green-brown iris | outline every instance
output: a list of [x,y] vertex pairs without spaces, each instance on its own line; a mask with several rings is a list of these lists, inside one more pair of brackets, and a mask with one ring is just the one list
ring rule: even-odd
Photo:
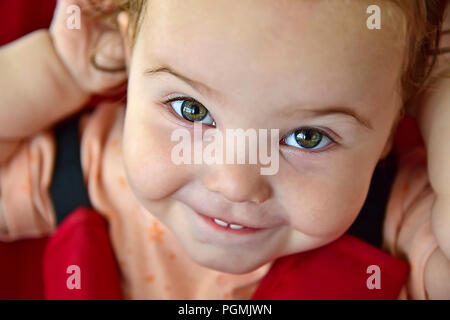
[[201,104],[195,101],[185,100],[184,100],[181,107],[181,113],[185,119],[193,122],[197,121],[197,122],[201,121],[207,116],[208,112],[208,110]]
[[322,138],[322,134],[316,130],[312,129],[304,128],[305,129],[300,129],[295,132],[295,138],[297,142],[301,147],[306,148],[313,148],[319,144],[321,142]]

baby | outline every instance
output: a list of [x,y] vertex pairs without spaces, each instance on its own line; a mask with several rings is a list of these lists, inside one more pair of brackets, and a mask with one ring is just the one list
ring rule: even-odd
[[[125,51],[116,50],[117,34],[101,28],[92,17],[82,30],[67,30],[65,8],[72,3],[88,8],[84,1],[59,1],[50,34],[42,32],[4,50],[3,57],[27,55],[26,46],[43,49],[41,67],[53,76],[39,84],[47,93],[31,89],[33,100],[17,102],[17,91],[7,92],[1,104],[16,107],[0,108],[0,148],[3,212],[0,216],[0,231],[12,238],[49,233],[56,227],[47,190],[51,175],[52,159],[48,160],[39,175],[41,204],[37,210],[45,223],[30,224],[25,233],[7,228],[15,206],[8,205],[4,190],[9,174],[24,148],[16,139],[29,136],[74,112],[86,103],[90,95],[116,87],[128,78],[127,105],[106,104],[81,121],[83,170],[93,206],[109,219],[112,242],[124,275],[124,290],[128,298],[249,298],[260,280],[276,258],[324,246],[342,236],[355,220],[366,198],[373,172],[378,162],[390,153],[397,124],[401,117],[405,103],[417,90],[404,80],[415,71],[424,72],[427,65],[414,64],[419,31],[407,16],[419,16],[422,1],[282,1],[132,0],[118,2],[122,10],[117,19]],[[280,138],[278,172],[273,175],[260,175],[261,164],[175,164],[171,153],[176,144],[171,138],[173,131],[183,127],[194,135],[194,122],[221,132],[227,129],[278,129]],[[437,217],[433,230],[439,245],[440,261],[431,266],[438,276],[426,279],[424,284],[428,297],[449,298],[450,251],[447,231],[450,227],[448,211],[449,186],[442,173],[448,166],[444,159],[449,154],[431,142],[438,141],[434,125],[438,119],[449,119],[445,109],[447,83],[423,104],[421,121],[430,158],[430,180],[438,200],[432,214]],[[366,8],[375,4],[381,8],[381,29],[368,29]],[[28,148],[38,145],[52,154],[51,136],[45,133],[34,138]],[[126,73],[97,71],[92,65],[108,64],[112,71],[119,71],[122,54],[126,65]],[[90,59],[98,38],[111,48]],[[108,2],[100,2],[103,11],[116,8]],[[35,83],[27,79],[18,90]],[[5,65],[12,78],[26,75],[17,75]],[[5,79],[1,79],[0,87],[8,87]],[[412,249],[405,245],[404,256]],[[26,117],[32,107],[34,117]]]

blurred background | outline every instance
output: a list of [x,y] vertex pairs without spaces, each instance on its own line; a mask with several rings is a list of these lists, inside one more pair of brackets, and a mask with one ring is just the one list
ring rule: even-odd
[[28,33],[41,28],[46,28],[50,25],[54,9],[56,5],[56,0],[0,0],[0,46],[8,43]]

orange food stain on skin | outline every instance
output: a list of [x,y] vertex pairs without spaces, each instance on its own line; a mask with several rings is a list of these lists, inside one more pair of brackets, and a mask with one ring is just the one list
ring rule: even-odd
[[230,294],[228,293],[229,292],[225,293],[223,297],[225,298],[223,299],[229,299],[230,298]]
[[175,254],[171,253],[169,255],[169,259],[172,260],[176,259],[175,258]]
[[119,154],[123,153],[122,152],[121,147],[119,140],[120,139],[114,138],[111,142],[111,146],[114,150],[115,151]]
[[118,180],[119,182],[120,187],[122,188],[126,188],[127,184],[126,179],[122,176],[120,176]]
[[161,229],[158,222],[156,221],[154,221],[152,225],[152,226],[149,227],[149,236],[150,240],[159,241],[159,242],[162,241],[162,237],[164,234],[164,233],[163,229]]
[[117,138],[114,138],[111,142],[111,146],[113,147],[117,147],[119,146],[119,142]]
[[149,274],[149,275],[145,277],[145,281],[149,283],[153,282],[155,278],[156,277],[152,274]]
[[30,194],[31,192],[31,184],[30,180],[26,180],[21,186],[21,190],[25,193]]

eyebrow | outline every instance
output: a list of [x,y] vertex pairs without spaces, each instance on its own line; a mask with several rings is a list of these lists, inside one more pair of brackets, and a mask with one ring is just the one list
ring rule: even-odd
[[[289,110],[284,110],[280,113],[286,113],[290,116],[292,113],[303,112],[309,112],[314,115],[318,116],[322,116],[330,114],[339,114],[352,117],[359,123],[363,126],[373,131],[373,127],[370,121],[366,118],[360,115],[354,110],[351,108],[343,106],[332,106],[321,109],[302,109],[297,107]],[[167,66],[161,66],[161,67],[145,69],[144,74],[147,75],[156,75],[162,73],[170,74],[178,78],[189,85],[190,87],[199,92],[203,95],[217,98],[221,97],[220,92],[198,81],[193,80],[175,71]]]
[[217,98],[221,97],[220,92],[198,81],[189,78],[175,71],[167,66],[161,66],[161,67],[145,69],[144,74],[147,75],[155,75],[161,73],[165,73],[170,74],[178,78],[188,84],[190,87],[199,92],[203,95]]
[[357,113],[354,109],[344,106],[330,106],[322,109],[308,109],[296,108],[286,112],[287,114],[291,115],[298,112],[308,112],[316,116],[322,116],[330,114],[336,114],[348,116],[354,119],[360,124],[370,130],[373,130],[373,127],[369,119],[366,118]]

